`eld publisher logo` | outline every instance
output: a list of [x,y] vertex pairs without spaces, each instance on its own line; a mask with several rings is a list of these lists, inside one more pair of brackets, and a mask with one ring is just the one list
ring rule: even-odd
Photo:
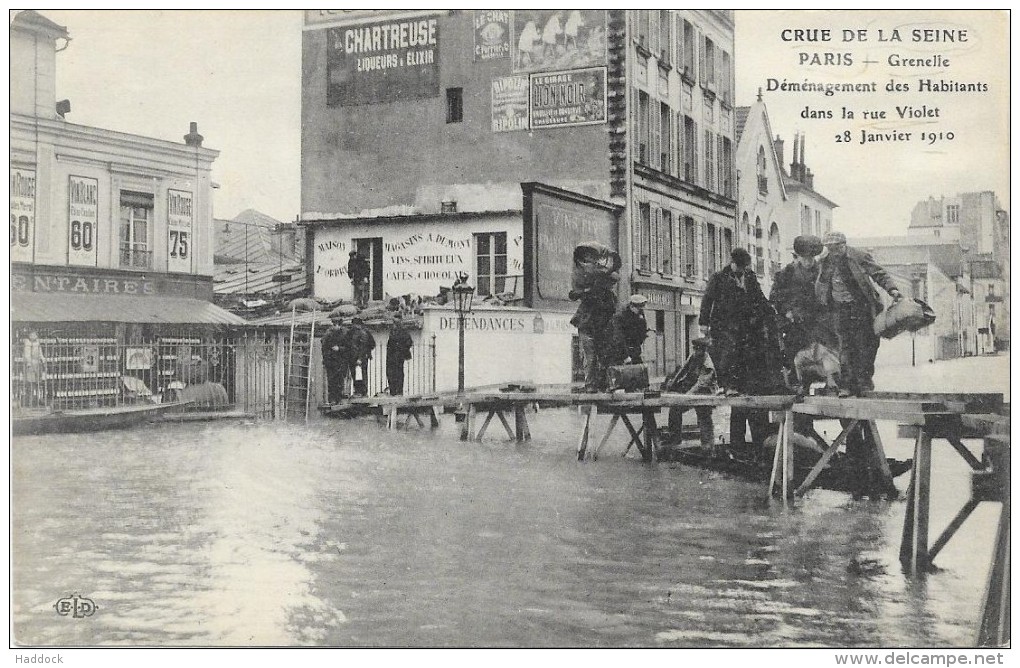
[[98,607],[91,599],[75,594],[70,597],[59,599],[54,606],[58,614],[62,616],[70,616],[74,618],[81,618],[93,616]]

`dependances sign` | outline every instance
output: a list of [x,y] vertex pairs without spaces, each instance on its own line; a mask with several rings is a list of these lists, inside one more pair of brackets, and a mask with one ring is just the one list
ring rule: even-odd
[[437,17],[415,17],[406,19],[331,28],[328,32],[327,57],[327,106],[346,106],[436,97],[439,93],[439,29]]

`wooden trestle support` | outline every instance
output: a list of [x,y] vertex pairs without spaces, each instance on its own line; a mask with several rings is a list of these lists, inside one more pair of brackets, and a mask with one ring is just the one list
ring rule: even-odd
[[[533,406],[576,406],[585,414],[577,446],[577,460],[597,459],[617,425],[622,422],[630,437],[624,455],[635,445],[646,463],[659,459],[657,415],[662,408],[728,407],[767,410],[779,426],[768,490],[788,502],[806,495],[841,447],[870,474],[870,489],[893,499],[898,497],[876,421],[895,421],[902,434],[913,435],[915,445],[903,525],[900,560],[906,574],[921,577],[931,569],[932,562],[981,501],[1001,503],[1000,520],[984,599],[978,642],[982,646],[1001,646],[1010,642],[1010,555],[1009,418],[1002,415],[1002,394],[944,394],[873,392],[860,398],[770,396],[763,397],[662,394],[574,394],[562,391],[514,392],[478,392],[422,398],[382,397],[351,401],[381,408],[390,429],[396,429],[399,415],[406,414],[405,427],[412,417],[423,427],[420,415],[429,414],[431,427],[438,427],[441,406],[458,406],[465,412],[460,439],[481,441],[494,417],[498,419],[511,441],[522,442],[532,439],[526,412]],[[945,439],[972,468],[971,498],[934,542],[929,544],[929,512],[931,496],[931,455],[933,439]],[[794,489],[794,421],[802,431],[807,430],[821,455],[801,483]],[[827,446],[809,423],[820,418],[840,420],[842,431]],[[589,448],[600,412],[610,416],[608,426],[594,448]],[[984,451],[980,459],[962,442],[964,438],[984,438]],[[476,422],[482,413],[486,415],[476,434]],[[639,428],[630,417],[641,416]],[[507,417],[513,414],[513,427]]]

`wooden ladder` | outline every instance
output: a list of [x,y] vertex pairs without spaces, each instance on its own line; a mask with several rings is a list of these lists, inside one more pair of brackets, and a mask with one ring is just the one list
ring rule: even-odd
[[311,398],[311,364],[317,318],[317,310],[312,311],[313,316],[307,335],[303,333],[297,322],[296,309],[292,307],[288,350],[284,400],[285,404],[284,414],[289,419],[293,417],[303,417],[306,422],[310,416]]

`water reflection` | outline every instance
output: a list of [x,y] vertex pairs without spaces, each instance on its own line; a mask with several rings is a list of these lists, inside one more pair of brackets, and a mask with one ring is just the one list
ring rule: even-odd
[[[985,567],[942,572],[919,584],[903,578],[896,561],[903,503],[852,502],[844,495],[819,491],[792,509],[767,499],[763,487],[672,464],[652,466],[618,456],[611,443],[599,463],[574,462],[572,444],[579,416],[569,411],[546,411],[532,423],[537,440],[524,444],[460,442],[450,419],[439,431],[386,432],[371,420],[318,422],[301,426],[225,424],[166,426],[132,432],[18,439],[13,446],[14,631],[19,642],[35,645],[620,646],[901,646],[968,645],[973,637]],[[53,602],[76,591],[101,606],[95,617],[77,621],[54,614]]]

